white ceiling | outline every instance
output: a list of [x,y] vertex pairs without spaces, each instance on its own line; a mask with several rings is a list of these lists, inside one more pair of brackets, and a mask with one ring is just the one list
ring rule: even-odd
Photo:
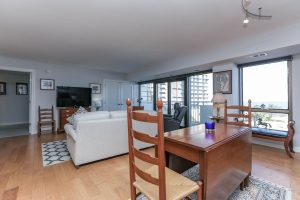
[[242,22],[244,15],[241,11],[241,0],[124,0],[34,0],[1,0],[0,5],[0,55],[22,58],[54,63],[64,63],[80,65],[87,67],[127,73],[146,67],[151,67],[175,58],[197,52],[202,52],[208,49],[216,48],[220,45],[236,39],[262,33],[300,21],[300,0],[253,0],[250,9],[256,11],[257,7],[263,6],[263,13],[274,15],[271,21],[251,21],[247,28],[243,27]]

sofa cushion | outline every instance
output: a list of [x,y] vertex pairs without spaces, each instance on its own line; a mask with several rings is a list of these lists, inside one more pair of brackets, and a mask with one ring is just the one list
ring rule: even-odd
[[115,118],[127,118],[127,111],[126,110],[124,111],[111,111],[110,114],[110,118],[114,119]]
[[75,116],[85,113],[89,112],[84,108],[80,106],[76,112],[74,114],[67,118],[67,121],[71,124],[73,125],[75,122]]
[[85,121],[92,120],[105,119],[109,119],[110,116],[108,111],[97,111],[93,112],[90,112],[78,115],[74,117],[75,119],[75,121]]
[[272,136],[270,137],[284,138],[288,137],[288,132],[286,131],[275,130],[262,128],[252,128],[252,133],[254,134],[261,135]]
[[96,111],[94,112],[90,112],[78,115],[77,114],[74,118],[74,122],[73,126],[75,127],[73,127],[76,131],[78,123],[78,122],[85,121],[96,120],[109,119],[110,115],[108,111]]

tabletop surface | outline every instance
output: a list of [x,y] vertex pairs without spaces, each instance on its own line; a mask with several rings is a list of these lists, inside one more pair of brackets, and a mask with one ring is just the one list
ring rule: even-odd
[[166,141],[178,143],[187,146],[204,151],[207,151],[227,142],[241,135],[252,131],[249,127],[245,127],[229,125],[220,124],[216,124],[216,128],[213,134],[205,131],[205,125],[198,125],[169,132],[165,132],[165,139]]

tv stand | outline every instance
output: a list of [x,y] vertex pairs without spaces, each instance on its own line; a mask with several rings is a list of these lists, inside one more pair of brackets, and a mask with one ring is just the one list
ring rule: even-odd
[[[78,109],[79,108],[71,107],[65,107],[63,108],[58,108],[59,110],[59,117],[58,115],[59,123],[59,127],[57,128],[57,132],[59,133],[63,133],[64,131],[64,125],[68,123],[67,118],[74,114]],[[91,109],[89,107],[85,107],[86,110],[90,111]]]

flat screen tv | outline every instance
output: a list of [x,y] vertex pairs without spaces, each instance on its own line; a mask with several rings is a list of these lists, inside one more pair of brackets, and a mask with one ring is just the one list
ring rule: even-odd
[[70,87],[57,86],[57,99],[56,103],[57,107],[73,107],[80,106],[87,107],[91,106],[91,88]]

